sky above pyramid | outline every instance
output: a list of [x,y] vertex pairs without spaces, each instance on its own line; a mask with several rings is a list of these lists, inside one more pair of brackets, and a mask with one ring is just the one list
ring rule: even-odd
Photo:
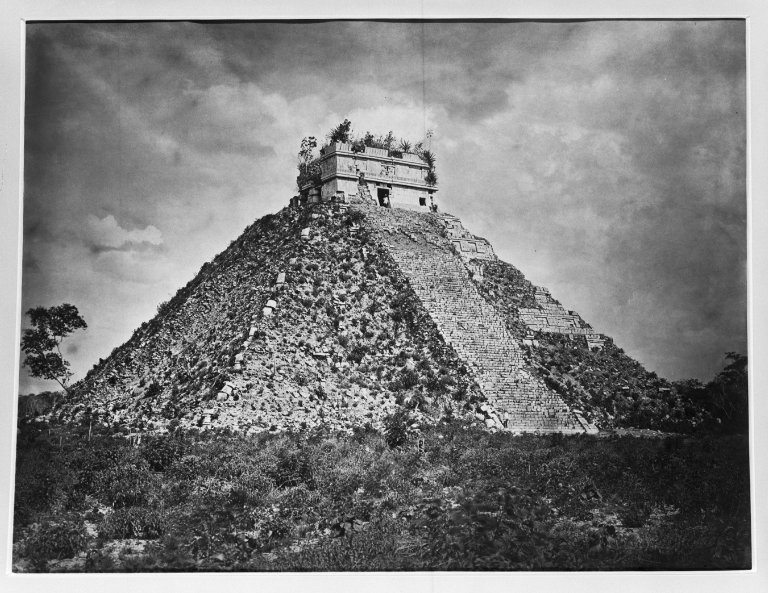
[[[302,136],[322,136],[346,117],[357,132],[387,133],[417,141],[432,129],[442,209],[458,215],[469,230],[490,240],[499,256],[515,266],[648,367],[669,379],[696,377],[707,380],[721,368],[725,351],[746,352],[745,28],[742,21],[603,21],[599,22],[431,23],[353,22],[299,23],[38,23],[27,27],[24,224],[22,308],[72,302],[90,323],[88,331],[70,339],[66,354],[79,377],[126,338],[253,220],[283,207],[295,192],[296,154]],[[20,393],[54,387],[31,380],[21,371]]]

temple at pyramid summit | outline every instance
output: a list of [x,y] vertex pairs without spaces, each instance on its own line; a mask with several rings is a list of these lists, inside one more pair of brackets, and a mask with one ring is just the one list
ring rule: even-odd
[[351,431],[363,425],[381,430],[387,417],[405,408],[417,426],[463,418],[497,431],[587,433],[621,425],[646,426],[665,411],[680,408],[672,385],[648,371],[577,314],[565,308],[545,287],[533,286],[516,267],[500,260],[488,240],[475,235],[439,204],[434,154],[421,143],[394,146],[390,140],[366,136],[365,141],[346,138],[329,142],[314,155],[315,139],[305,139],[299,154],[298,190],[284,209],[256,221],[182,288],[108,357],[98,363],[50,413],[64,421],[87,417],[132,430],[164,430],[174,426],[229,430],[246,434],[316,429]]
[[[328,147],[317,161],[321,171],[319,182],[308,181],[291,201],[292,205],[334,204],[342,211],[349,209],[364,214],[365,224],[377,241],[392,257],[445,340],[468,366],[493,411],[490,425],[525,431],[596,432],[596,427],[587,422],[578,410],[572,410],[527,367],[522,344],[511,335],[503,318],[476,288],[473,278],[482,275],[482,263],[497,260],[489,241],[469,233],[457,217],[439,211],[436,201],[436,188],[427,184],[425,178],[428,168],[417,155],[406,154],[388,158],[386,149],[366,148],[363,153],[353,153],[349,145],[336,144]],[[539,298],[536,308],[526,309],[527,325],[539,331],[595,334],[589,326],[580,327],[578,315],[568,313],[558,304]],[[545,289],[538,289],[537,294],[548,295]]]
[[396,207],[423,211],[436,210],[437,189],[429,180],[430,167],[417,154],[368,146],[358,149],[349,143],[333,143],[325,147],[321,156],[312,163],[318,168],[319,178],[307,178],[301,181],[301,201],[333,201],[339,196],[356,194],[358,186],[364,186],[379,206]]

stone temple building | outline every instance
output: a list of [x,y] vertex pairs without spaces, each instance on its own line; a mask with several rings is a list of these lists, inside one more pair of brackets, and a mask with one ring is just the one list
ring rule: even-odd
[[435,186],[427,183],[425,178],[429,169],[428,165],[416,154],[394,151],[366,146],[362,152],[353,152],[351,144],[336,143],[325,147],[321,155],[314,163],[320,166],[320,184],[318,188],[316,180],[309,180],[300,187],[301,201],[319,202],[344,201],[346,196],[357,194],[359,185],[365,185],[376,203],[385,207],[397,207],[420,211],[437,211],[437,191]]

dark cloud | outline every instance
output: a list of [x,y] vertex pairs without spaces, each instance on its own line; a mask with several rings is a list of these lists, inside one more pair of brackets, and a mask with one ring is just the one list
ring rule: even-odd
[[[266,23],[41,23],[28,26],[26,88],[23,307],[74,301],[94,319],[72,358],[78,374],[113,348],[255,218],[282,207],[293,192],[295,148],[303,135],[321,135],[347,116],[358,131],[394,132],[415,140],[434,127],[443,207],[461,216],[470,229],[492,240],[500,255],[511,262],[661,375],[710,377],[719,369],[725,350],[746,350],[745,30],[743,21],[605,21],[564,23],[394,23],[390,22]],[[100,221],[115,219],[95,235],[91,216]],[[150,226],[156,229],[153,242],[139,240]]]

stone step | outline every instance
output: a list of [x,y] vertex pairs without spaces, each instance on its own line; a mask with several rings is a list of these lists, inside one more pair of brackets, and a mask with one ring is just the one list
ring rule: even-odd
[[506,322],[477,291],[466,267],[432,221],[441,220],[459,224],[458,219],[396,209],[386,209],[363,204],[360,208],[366,215],[366,223],[406,277],[414,292],[432,318],[442,336],[473,371],[474,377],[486,397],[497,409],[510,415],[509,428],[515,430],[584,432],[584,423],[579,421],[558,396],[549,391],[544,384],[525,368],[525,360],[521,347],[507,329]]

